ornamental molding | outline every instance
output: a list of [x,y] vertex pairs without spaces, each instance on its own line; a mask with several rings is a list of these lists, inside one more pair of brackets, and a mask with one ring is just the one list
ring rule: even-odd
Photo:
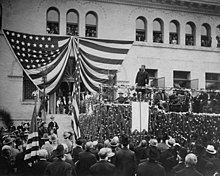
[[126,5],[144,7],[149,8],[153,8],[157,9],[175,11],[180,12],[184,12],[196,14],[202,14],[214,16],[220,16],[220,2],[213,2],[208,2],[204,0],[157,0],[119,0],[121,1],[115,0],[88,0],[86,1],[95,2],[93,1],[107,3],[111,4],[115,4]]

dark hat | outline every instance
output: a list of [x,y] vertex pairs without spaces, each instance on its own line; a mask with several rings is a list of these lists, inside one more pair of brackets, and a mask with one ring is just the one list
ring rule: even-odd
[[82,145],[83,143],[82,139],[80,138],[79,137],[76,141],[77,146],[78,145]]
[[50,119],[54,119],[54,116],[51,116]]
[[156,147],[150,147],[149,152],[149,159],[154,160],[158,160],[159,158],[159,152]]
[[54,151],[53,150],[53,154],[56,158],[57,157],[61,156],[65,154],[64,146],[61,144],[60,143]]
[[123,136],[122,136],[121,140],[121,144],[124,145],[128,145],[130,143],[129,138],[129,137],[125,135]]
[[3,141],[3,145],[9,145],[14,141],[10,136],[4,139],[6,140]]
[[199,154],[203,154],[205,150],[204,146],[201,144],[197,144],[195,145],[196,153]]

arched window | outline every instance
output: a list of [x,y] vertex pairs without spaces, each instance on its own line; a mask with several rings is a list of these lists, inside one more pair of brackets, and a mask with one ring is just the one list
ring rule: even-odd
[[195,30],[196,32],[195,24],[193,22],[189,22],[186,24],[186,28],[185,43],[187,45],[195,45]]
[[86,25],[85,29],[86,37],[97,37],[97,27],[98,21],[97,14],[94,12],[88,12],[86,15]]
[[0,3],[0,31],[2,28],[2,5]]
[[211,34],[211,28],[209,24],[205,23],[203,25],[202,23],[201,30],[201,46],[207,47],[211,47],[211,41],[212,43]]
[[67,35],[71,35],[78,36],[78,30],[79,16],[77,12],[78,11],[76,11],[72,9],[68,11],[66,17],[67,22],[66,27],[66,33]]
[[170,33],[169,34],[169,40],[170,44],[179,44],[179,30],[180,26],[178,21],[174,20],[173,19],[170,23],[169,28]]
[[164,25],[162,20],[158,18],[156,18],[153,22],[153,42],[158,43],[163,43],[163,25]]
[[59,34],[59,27],[60,15],[58,9],[57,9],[53,7],[52,7],[48,9],[47,14],[47,29],[46,29],[48,34]]
[[136,20],[136,41],[146,41],[146,19],[143,17],[138,17]]
[[219,49],[220,47],[220,26],[219,24],[216,28],[216,44]]

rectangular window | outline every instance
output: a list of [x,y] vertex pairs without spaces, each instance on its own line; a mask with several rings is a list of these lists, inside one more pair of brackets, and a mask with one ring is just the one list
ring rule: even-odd
[[34,98],[32,94],[35,90],[36,91],[37,88],[36,87],[33,83],[25,73],[24,71],[23,74],[23,99],[26,100],[33,100]]
[[173,86],[177,88],[189,88],[191,87],[190,82],[190,72],[184,71],[174,71],[173,74]]
[[136,41],[145,41],[146,40],[145,37],[146,39],[145,35],[145,31],[140,29],[137,29],[136,32]]
[[78,25],[74,23],[67,23],[67,28],[66,32],[67,30],[67,35],[79,36],[78,35]]
[[59,34],[59,23],[57,22],[51,21],[47,21],[47,33],[50,34]]
[[147,73],[148,71],[149,77],[149,85],[152,86],[156,86],[156,88],[158,84],[157,81],[157,74],[158,70],[156,69],[146,69]]
[[218,89],[219,91],[220,87],[220,73],[206,73],[206,89],[210,90],[211,89]]
[[86,37],[97,37],[97,34],[96,25],[86,25]]

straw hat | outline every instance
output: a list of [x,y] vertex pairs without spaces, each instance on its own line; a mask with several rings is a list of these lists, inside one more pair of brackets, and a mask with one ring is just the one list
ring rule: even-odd
[[208,145],[206,149],[206,152],[210,154],[216,154],[217,152],[214,147],[213,145]]

